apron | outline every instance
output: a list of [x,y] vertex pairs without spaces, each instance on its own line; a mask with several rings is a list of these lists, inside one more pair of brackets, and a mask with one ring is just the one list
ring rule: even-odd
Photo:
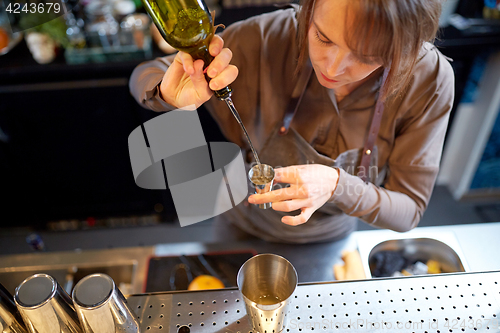
[[[270,242],[293,243],[304,243],[333,241],[344,238],[356,229],[357,218],[347,215],[333,203],[327,203],[313,213],[309,220],[305,223],[297,226],[291,226],[280,222],[283,216],[300,214],[300,210],[292,212],[281,212],[270,209],[261,209],[256,205],[250,204],[245,200],[232,209],[217,217],[219,224],[231,223],[248,233]],[[340,154],[335,160],[319,153],[301,136],[294,129],[289,127],[297,110],[312,72],[312,67],[309,62],[301,72],[282,122],[277,125],[258,154],[261,161],[274,167],[310,164],[320,164],[332,167],[342,168],[351,174],[355,174],[363,159],[371,166],[378,166],[378,156],[376,146],[366,144],[363,148],[349,150]],[[376,178],[373,174],[370,178],[374,184],[380,185],[385,177],[384,172],[380,172]],[[380,122],[375,111],[370,128],[370,135],[373,130],[373,123]],[[276,184],[272,189],[277,189],[286,186],[286,184]],[[255,164],[246,163],[246,173]],[[249,181],[249,193],[256,192]]]

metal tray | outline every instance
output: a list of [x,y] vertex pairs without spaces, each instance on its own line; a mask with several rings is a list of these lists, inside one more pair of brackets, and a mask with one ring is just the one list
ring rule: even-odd
[[[473,332],[500,332],[500,271],[494,272],[442,274],[399,278],[378,279],[299,285],[292,296],[287,325],[284,332],[307,332],[311,331],[332,332],[410,332],[416,333]],[[251,332],[242,297],[237,289],[226,289],[222,290],[189,292],[175,292],[128,296],[128,302],[140,322],[141,332],[176,332],[180,326],[189,326],[192,332]]]
[[369,264],[370,260],[376,252],[389,250],[402,252],[406,258],[424,260],[434,259],[441,263],[444,269],[443,273],[462,272],[468,272],[469,268],[455,235],[451,232],[441,232],[431,233],[427,232],[423,233],[416,230],[409,233],[401,234],[389,231],[382,231],[375,234],[371,232],[370,236],[365,236],[361,232],[357,239],[358,247],[366,276],[370,278],[372,276]]
[[[456,252],[443,242],[429,238],[407,238],[409,239],[388,240],[378,244],[369,252],[368,261],[370,263],[374,255],[383,251],[391,251],[398,252],[410,262],[420,261],[424,263],[431,259],[439,262],[443,273],[465,272],[462,262]],[[372,267],[370,265],[370,273],[373,277]]]

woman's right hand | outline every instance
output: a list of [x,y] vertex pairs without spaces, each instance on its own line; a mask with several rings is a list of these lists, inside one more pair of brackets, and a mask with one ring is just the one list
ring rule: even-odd
[[189,54],[179,51],[173,62],[169,67],[164,76],[160,86],[160,93],[164,101],[175,107],[180,108],[194,104],[197,108],[210,99],[213,94],[213,90],[218,90],[223,88],[232,83],[236,78],[238,74],[238,70],[236,66],[229,64],[232,58],[232,52],[227,48],[223,48],[224,43],[221,37],[215,34],[209,46],[209,52],[214,58],[212,62],[207,69],[207,75],[212,79],[209,84],[204,76],[203,69],[204,61],[199,59],[195,61]]

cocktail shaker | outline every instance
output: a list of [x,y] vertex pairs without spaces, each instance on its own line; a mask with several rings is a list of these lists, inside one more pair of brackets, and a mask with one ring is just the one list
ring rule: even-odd
[[105,274],[100,273],[87,276],[78,282],[73,290],[72,295],[73,301],[81,323],[84,333],[136,333],[140,332],[139,326],[134,315],[127,305],[127,301],[114,282],[112,278]]
[[25,333],[27,332],[22,323],[22,319],[17,309],[12,296],[5,288],[4,286],[0,284],[0,333]]
[[286,325],[287,319],[289,313],[290,299],[297,286],[298,280],[296,271],[292,264],[284,258],[280,256],[272,254],[260,254],[249,259],[240,269],[237,276],[237,284],[245,302],[246,309],[249,320],[254,332],[263,333],[269,333],[273,332],[278,333],[283,331]]
[[29,333],[83,333],[78,323],[78,318],[74,310],[71,299],[52,276],[45,274],[35,274],[22,282],[16,289],[14,299]]

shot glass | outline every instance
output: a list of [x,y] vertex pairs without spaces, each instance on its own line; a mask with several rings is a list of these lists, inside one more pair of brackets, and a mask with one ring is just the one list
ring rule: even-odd
[[[248,175],[249,180],[251,181],[255,188],[257,194],[262,194],[271,191],[273,185],[275,174],[274,169],[270,165],[262,164],[257,164],[249,170]],[[258,207],[262,209],[267,209],[272,207],[272,203],[265,203],[263,204],[258,204]]]
[[78,282],[72,292],[72,298],[83,329],[84,333],[113,333],[117,332],[128,333],[139,333],[139,326],[132,312],[128,307],[126,299],[117,287],[112,278],[105,274],[99,273],[87,276]]
[[298,279],[296,271],[292,264],[287,260],[280,256],[272,254],[260,254],[249,259],[240,269],[237,276],[237,283],[244,300],[248,318],[252,327],[254,332],[263,333],[281,332],[285,329],[290,302],[290,298],[295,290],[297,285]]
[[78,323],[78,318],[74,310],[71,299],[52,276],[45,274],[35,274],[25,280],[16,288],[14,300],[18,309],[27,328],[28,332],[33,333],[83,333]]

